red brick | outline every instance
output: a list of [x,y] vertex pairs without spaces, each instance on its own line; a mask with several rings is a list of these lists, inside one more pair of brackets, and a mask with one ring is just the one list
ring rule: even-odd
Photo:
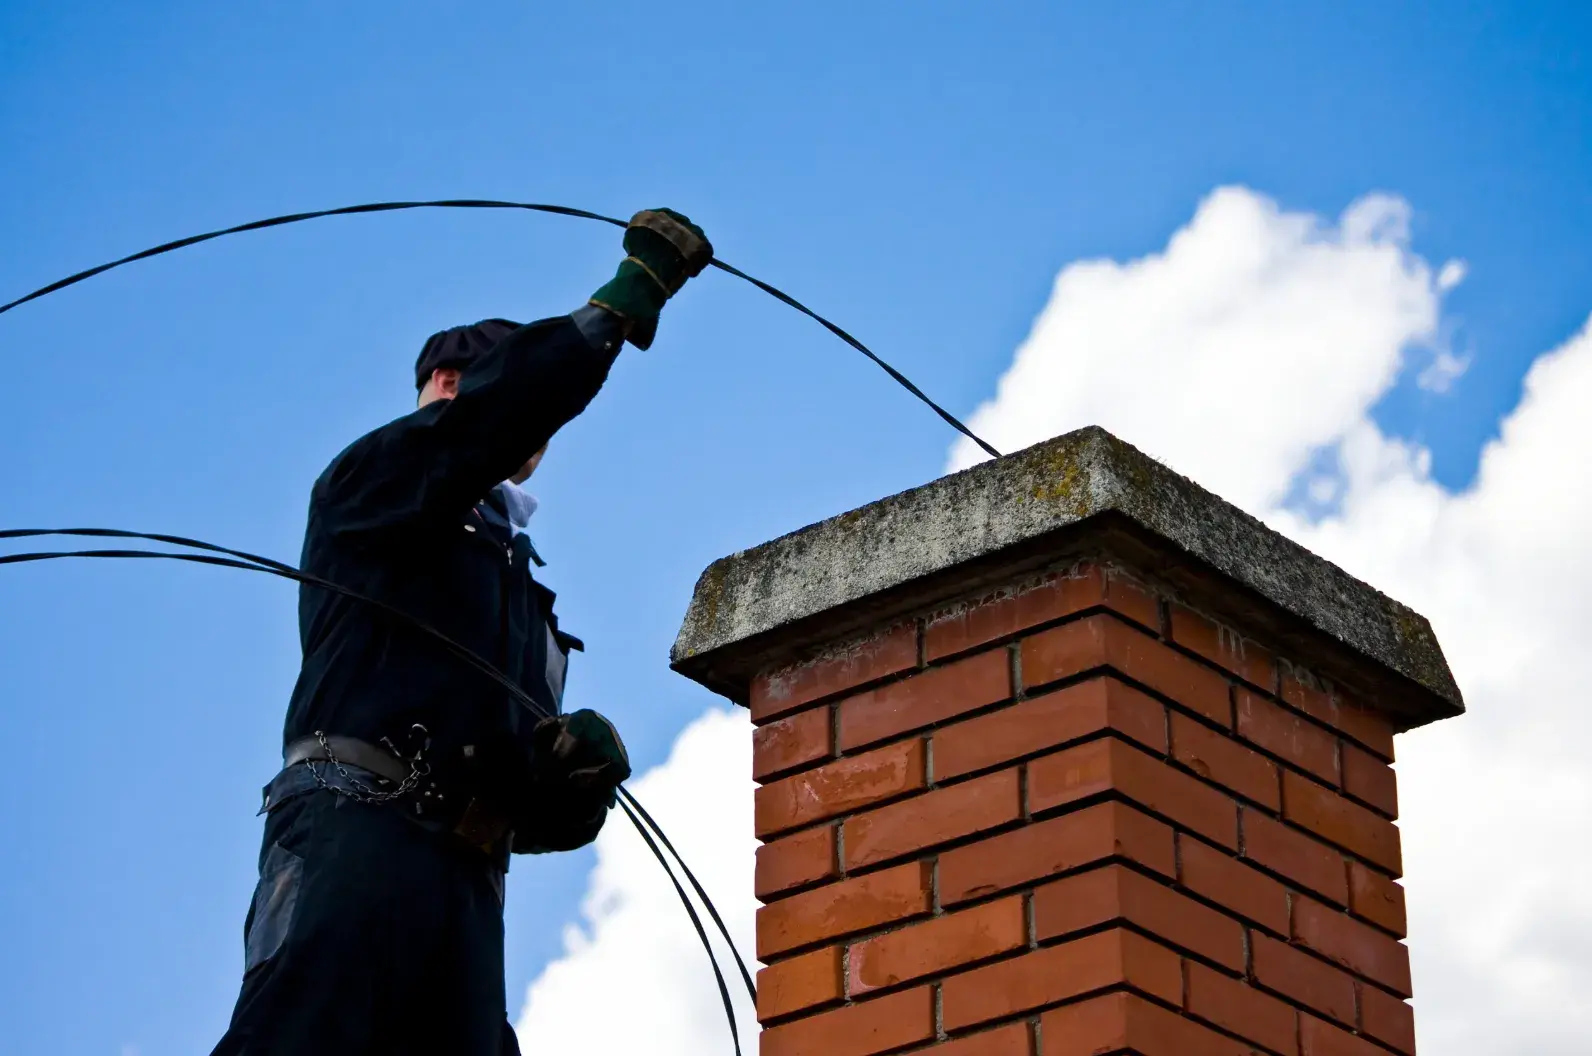
[[916,666],[919,659],[916,623],[904,623],[862,640],[849,643],[815,659],[758,675],[752,681],[749,694],[750,712],[754,723],[761,723],[813,701],[838,694]]
[[1300,1046],[1301,1056],[1387,1056],[1386,1050],[1306,1013],[1300,1013]]
[[995,712],[944,727],[933,734],[934,777],[939,782],[1110,730],[1162,754],[1167,748],[1166,709],[1158,701],[1110,677],[1098,677],[1032,698]]
[[1024,630],[1099,607],[1109,608],[1153,631],[1159,629],[1159,604],[1153,595],[1116,573],[1107,573],[1096,566],[1084,566],[1047,577],[1041,582],[996,591],[973,602],[932,616],[925,627],[924,638],[925,657],[930,661],[1016,635]]
[[923,915],[930,911],[930,867],[925,863],[911,863],[803,892],[763,906],[757,912],[757,956],[760,961],[799,947]]
[[1032,1030],[1027,1022],[1009,1024],[992,1030],[985,1031],[940,1044],[929,1049],[915,1050],[913,1056],[1005,1056],[1032,1056]]
[[801,825],[859,809],[923,789],[926,785],[924,742],[916,739],[847,758],[758,787],[754,794],[755,831],[760,838]]
[[831,755],[830,708],[819,707],[755,728],[753,732],[753,775],[755,780],[762,781],[773,775],[808,764],[828,759]]
[[1415,1048],[1414,1012],[1409,1004],[1371,986],[1361,985],[1360,990],[1361,1032],[1403,1053],[1414,1054]]
[[952,1031],[1019,1013],[1110,986],[1127,985],[1177,1005],[1182,1001],[1181,964],[1176,954],[1132,932],[1113,929],[1056,946],[1049,947],[948,978],[941,985],[941,1013],[943,1028]]
[[1358,862],[1350,861],[1349,866],[1349,906],[1355,914],[1401,937],[1407,934],[1406,906],[1404,889],[1396,882]]
[[757,1009],[759,1021],[766,1022],[795,1012],[840,1000],[842,996],[842,947],[834,946],[810,952],[761,969],[757,975]]
[[969,603],[932,615],[924,627],[924,656],[930,662],[1014,635],[1030,627],[1066,617],[1097,604],[1101,593],[1099,569],[1087,568],[1076,574],[1049,576],[1039,583],[998,590]]
[[1217,673],[1180,654],[1124,622],[1108,615],[1095,615],[1042,632],[1021,641],[1021,664],[1024,687],[1039,686],[1101,667],[1109,667],[1225,727],[1232,724],[1228,682]]
[[1171,755],[1200,776],[1225,786],[1245,798],[1277,811],[1281,808],[1280,783],[1277,765],[1235,740],[1179,713],[1171,715]]
[[1252,976],[1259,984],[1352,1027],[1355,1021],[1355,985],[1352,977],[1295,948],[1258,934],[1252,934]]
[[843,827],[844,869],[852,870],[922,850],[1020,819],[1021,811],[1019,772],[1012,768],[847,819]]
[[1297,897],[1293,904],[1293,939],[1354,973],[1378,983],[1406,997],[1412,994],[1408,948],[1395,939],[1338,911],[1307,898]]
[[1283,667],[1282,676],[1278,683],[1277,695],[1291,707],[1326,725],[1337,728],[1337,705],[1330,692],[1322,689],[1313,675],[1296,667]]
[[1238,922],[1187,897],[1142,874],[1119,865],[1106,866],[1041,887],[1033,893],[1033,911],[1036,939],[1041,942],[1123,920],[1166,941],[1239,972],[1245,968],[1244,927]]
[[782,891],[838,876],[836,827],[831,825],[808,830],[761,845],[756,852],[754,890],[758,900],[767,901]]
[[847,698],[839,704],[839,746],[843,752],[913,731],[997,702],[1011,696],[1010,659],[1007,650],[996,649],[974,655]]
[[1131,1053],[1143,1056],[1259,1056],[1253,1047],[1227,1037],[1130,993],[1117,992],[1049,1011],[1041,1018],[1042,1056],[1096,1056],[1103,1053]]
[[1285,672],[1282,678],[1280,695],[1289,705],[1342,732],[1387,761],[1393,760],[1393,732],[1391,722],[1384,716],[1359,707],[1316,686],[1314,678],[1302,672]]
[[1350,744],[1342,744],[1341,751],[1344,791],[1349,795],[1371,806],[1391,818],[1396,818],[1398,813],[1396,777],[1394,770],[1375,756]]
[[1277,683],[1277,669],[1270,652],[1252,641],[1241,638],[1234,632],[1181,605],[1172,605],[1170,609],[1171,621],[1170,627],[1172,641],[1225,668],[1248,682],[1269,692],[1274,691]]
[[1338,710],[1338,729],[1389,763],[1395,760],[1394,729],[1391,720],[1386,716],[1372,710],[1363,708],[1335,697]]
[[1289,706],[1305,713],[1319,721],[1335,728],[1339,727],[1338,708],[1329,691],[1319,687],[1313,675],[1298,669],[1285,669],[1281,672],[1279,695]]
[[1187,968],[1187,1012],[1285,1056],[1294,1056],[1298,1052],[1296,1012],[1292,1006],[1252,988],[1242,982],[1195,963],[1188,963]]
[[1226,854],[1188,836],[1179,835],[1178,846],[1181,883],[1190,891],[1217,903],[1247,919],[1278,934],[1288,935],[1290,921],[1287,889],[1276,881]]
[[1401,872],[1401,853],[1399,831],[1393,823],[1299,775],[1290,772],[1284,774],[1284,814],[1288,820],[1337,845],[1344,848],[1397,875]]
[[1150,590],[1126,577],[1121,571],[1113,569],[1106,572],[1104,606],[1153,632],[1159,632],[1161,628],[1160,601]]
[[1026,923],[1022,896],[1013,896],[876,936],[851,946],[848,954],[847,993],[854,998],[871,991],[960,968],[1026,945]]
[[1346,693],[1342,687],[1333,687],[1332,701],[1335,711],[1334,726],[1373,753],[1390,763],[1395,759],[1393,722],[1389,716]]
[[811,1056],[820,1052],[826,1056],[871,1056],[930,1039],[934,1033],[933,993],[931,987],[926,986],[825,1012],[764,1030],[759,1039],[761,1056]]
[[1115,857],[1129,859],[1171,877],[1175,871],[1172,829],[1122,803],[1108,802],[1046,821],[1039,822],[939,855],[939,899],[944,906],[988,895]]
[[1240,736],[1266,751],[1335,785],[1339,783],[1338,741],[1332,734],[1307,720],[1247,690],[1239,689],[1236,698],[1237,728]]
[[1111,790],[1215,841],[1237,849],[1237,806],[1231,798],[1116,738],[1104,738],[1034,760],[1028,764],[1028,807],[1035,814]]
[[1246,808],[1241,811],[1244,843],[1243,857],[1285,877],[1338,905],[1347,904],[1347,883],[1344,859],[1339,852],[1251,809]]
[[998,589],[974,601],[932,615],[924,627],[924,655],[930,661],[1006,638],[1031,627],[1067,617],[1102,604],[1104,600],[1104,575],[1097,566],[1083,566],[1063,573],[1049,575],[1039,582]]

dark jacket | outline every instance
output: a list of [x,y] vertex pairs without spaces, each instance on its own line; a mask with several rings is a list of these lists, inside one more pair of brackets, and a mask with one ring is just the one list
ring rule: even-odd
[[[506,673],[550,713],[557,712],[570,640],[558,630],[553,593],[530,575],[527,537],[512,538],[498,512],[483,504],[490,493],[586,406],[605,381],[619,342],[590,339],[570,316],[561,316],[520,327],[467,369],[455,399],[431,403],[366,435],[338,455],[313,486],[301,568],[393,605],[438,629]],[[321,731],[403,746],[414,723],[430,731],[429,757],[440,785],[456,793],[508,800],[527,786],[529,729],[538,717],[499,686],[455,657],[432,638],[360,602],[305,585],[299,594],[303,666],[288,709],[284,743]]]

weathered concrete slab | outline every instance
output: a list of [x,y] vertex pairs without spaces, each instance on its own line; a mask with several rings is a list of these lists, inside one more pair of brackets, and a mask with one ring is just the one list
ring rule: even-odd
[[1427,620],[1105,431],[1091,426],[896,495],[714,562],[701,576],[670,657],[676,669],[738,699],[748,662],[766,662],[771,641],[787,647],[878,616],[881,608],[900,608],[976,581],[978,568],[1010,565],[1016,554],[1059,554],[1070,538],[1111,531],[1149,552],[1161,550],[1163,565],[1205,568],[1225,582],[1225,594],[1249,597],[1286,638],[1313,631],[1360,659],[1349,666],[1363,669],[1368,659],[1388,676],[1377,689],[1382,704],[1409,726],[1463,712],[1463,699]]

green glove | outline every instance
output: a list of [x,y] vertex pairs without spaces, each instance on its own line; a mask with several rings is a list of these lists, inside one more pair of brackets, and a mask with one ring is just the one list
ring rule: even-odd
[[596,291],[589,302],[613,312],[632,323],[627,339],[639,348],[647,349],[655,336],[658,317],[664,304],[688,279],[700,273],[712,258],[712,246],[701,229],[682,214],[666,209],[638,211],[626,229],[623,246],[628,255],[620,265],[615,277]]
[[580,795],[586,795],[609,806],[613,804],[615,788],[629,778],[631,770],[625,747],[612,723],[594,710],[582,709],[567,715],[542,720],[535,727],[532,736],[537,762],[536,780],[545,786],[561,787]]

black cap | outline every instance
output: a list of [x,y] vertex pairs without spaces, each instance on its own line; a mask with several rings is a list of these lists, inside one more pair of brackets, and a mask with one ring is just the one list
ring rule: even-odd
[[426,342],[415,364],[415,379],[417,391],[424,388],[425,383],[436,369],[447,367],[463,370],[490,350],[503,338],[522,325],[505,319],[488,319],[472,325],[455,327],[432,335]]

